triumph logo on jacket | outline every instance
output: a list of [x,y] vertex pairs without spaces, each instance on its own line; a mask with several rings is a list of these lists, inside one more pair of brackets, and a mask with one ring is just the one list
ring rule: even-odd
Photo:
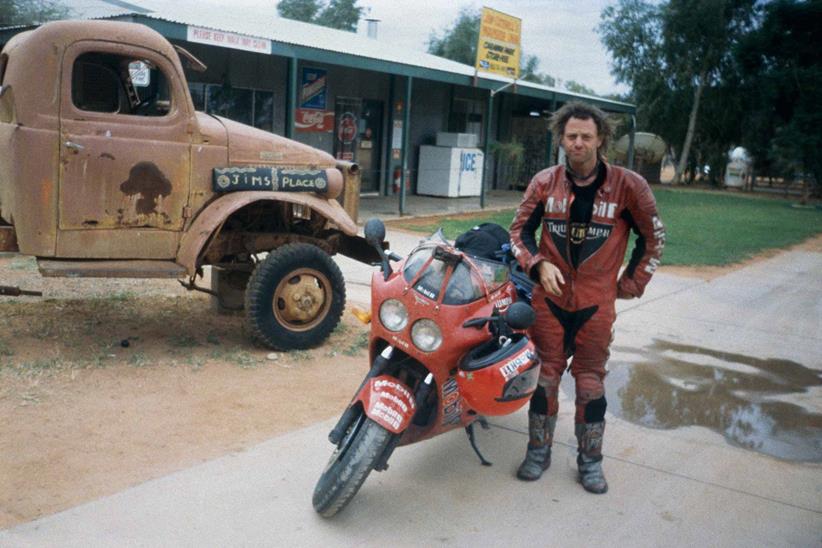
[[[587,225],[587,229],[579,227],[572,227],[572,230],[576,229],[580,231],[571,235],[575,243],[581,244],[579,259],[579,265],[595,253],[605,242],[613,230],[613,225],[592,222]],[[568,232],[567,220],[562,219],[544,219],[544,228],[551,237],[554,244],[559,251],[565,256],[567,247],[566,242],[566,236]],[[566,256],[566,260],[570,263],[570,258]],[[581,231],[584,230],[584,239]]]

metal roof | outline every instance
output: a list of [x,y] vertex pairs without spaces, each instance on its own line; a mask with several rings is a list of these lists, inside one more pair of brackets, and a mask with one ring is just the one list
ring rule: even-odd
[[[171,2],[160,0],[76,0],[69,5],[77,18],[126,18],[149,25],[168,37],[186,40],[185,29],[168,27],[157,22],[164,22],[184,26],[194,26],[272,40],[272,54],[294,57],[317,62],[324,62],[470,86],[474,84],[474,67],[427,53],[395,45],[387,38],[370,38],[365,35],[343,31],[279,17],[274,2],[270,8],[250,7],[237,8],[226,5],[207,5],[195,0],[178,0]],[[543,99],[565,101],[576,98],[584,99],[612,111],[634,112],[634,105],[602,98],[584,95],[525,81],[516,81],[517,93]],[[480,72],[476,86],[487,89],[498,89],[512,80]]]

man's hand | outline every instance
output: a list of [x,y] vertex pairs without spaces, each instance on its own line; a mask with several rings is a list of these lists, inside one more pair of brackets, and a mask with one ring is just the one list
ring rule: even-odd
[[565,283],[564,279],[559,269],[554,265],[547,261],[540,261],[537,266],[537,269],[540,283],[546,292],[550,293],[556,296],[560,296],[562,292],[559,286]]
[[618,281],[617,290],[617,299],[632,299],[638,297],[638,293],[639,291],[634,280],[623,275]]

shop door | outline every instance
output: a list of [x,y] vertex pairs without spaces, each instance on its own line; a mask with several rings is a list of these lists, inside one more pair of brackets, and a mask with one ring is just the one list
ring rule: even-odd
[[358,162],[361,169],[362,177],[361,192],[380,192],[381,151],[384,103],[382,101],[364,100],[362,104],[361,121],[361,130],[358,142]]
[[525,188],[533,175],[551,164],[548,136],[550,132],[550,119],[541,117],[513,117],[512,122],[512,139],[517,141],[523,145],[524,153],[520,162],[514,165],[501,161],[498,167],[498,178],[508,182],[513,188]]

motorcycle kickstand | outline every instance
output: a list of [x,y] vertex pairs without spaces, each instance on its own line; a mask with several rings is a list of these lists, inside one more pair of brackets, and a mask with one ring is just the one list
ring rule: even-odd
[[474,431],[474,422],[465,427],[466,432],[468,436],[471,447],[479,458],[483,466],[492,466],[492,463],[484,458],[476,444],[475,436]]

